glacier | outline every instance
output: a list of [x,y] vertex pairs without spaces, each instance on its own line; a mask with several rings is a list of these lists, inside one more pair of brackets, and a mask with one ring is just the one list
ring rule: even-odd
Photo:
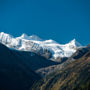
[[29,36],[25,34],[25,33],[18,37],[15,37],[9,34],[2,32],[0,34],[0,42],[10,48],[16,50],[24,51],[28,51],[37,53],[39,52],[41,54],[46,52],[44,51],[48,51],[52,54],[52,58],[56,59],[58,58],[69,57],[74,53],[75,53],[78,48],[82,47],[82,45],[74,39],[69,42],[65,44],[60,44],[55,41],[51,39],[47,40],[44,40],[39,37],[35,35],[33,35]]

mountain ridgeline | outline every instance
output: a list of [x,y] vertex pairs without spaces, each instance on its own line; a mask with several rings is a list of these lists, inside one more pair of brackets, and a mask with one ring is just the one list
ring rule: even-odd
[[12,35],[1,32],[0,35],[0,90],[90,90],[90,45],[86,46],[82,46],[79,42],[78,43],[75,39],[66,44],[60,44],[55,41],[50,39],[48,40],[44,40],[39,37],[35,35],[29,36],[25,34],[23,34],[19,37],[13,37]]
[[81,47],[82,45],[74,39],[68,43],[66,44],[60,44],[55,41],[51,39],[47,40],[44,40],[39,37],[35,35],[29,36],[25,34],[20,35],[22,36],[17,37],[13,37],[12,35],[4,33],[5,32],[1,32],[0,35],[0,42],[7,46],[8,47],[16,50],[25,51],[30,51],[45,57],[48,59],[59,62],[61,61],[61,58],[68,57],[69,57],[74,53],[75,53],[77,49]]

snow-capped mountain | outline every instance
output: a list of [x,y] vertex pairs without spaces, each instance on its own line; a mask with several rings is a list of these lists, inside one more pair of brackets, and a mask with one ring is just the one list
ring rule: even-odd
[[17,50],[25,51],[29,51],[41,54],[42,55],[44,53],[50,52],[52,54],[52,58],[56,59],[60,57],[61,58],[65,57],[69,57],[74,53],[76,52],[77,48],[81,47],[81,44],[75,40],[75,39],[66,44],[60,44],[55,41],[50,39],[48,40],[44,40],[39,37],[35,35],[29,36],[25,34],[23,34],[19,37],[14,37],[11,35],[7,34],[3,32],[1,32],[0,35],[0,42],[7,46],[7,47]]

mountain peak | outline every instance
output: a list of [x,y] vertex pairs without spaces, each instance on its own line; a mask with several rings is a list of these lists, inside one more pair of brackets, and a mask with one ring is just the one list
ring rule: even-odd
[[29,40],[39,40],[37,41],[42,40],[41,38],[36,35],[32,35],[28,37],[31,39]]
[[75,37],[72,41],[72,42],[76,42],[76,41]]
[[20,37],[21,39],[34,40],[38,40],[36,41],[43,40],[41,38],[36,35],[34,35],[28,36],[27,34],[23,33]]
[[6,33],[2,32],[0,34],[4,34]]
[[3,32],[0,32],[0,36],[10,36],[13,37],[11,35]]
[[29,36],[27,34],[23,33],[20,37],[23,39],[29,39]]
[[75,39],[74,39],[68,43],[72,45],[78,47],[83,46]]
[[0,34],[0,42],[5,43],[10,43],[13,37],[12,35],[2,32]]
[[54,43],[53,44],[57,43],[57,42],[51,39],[47,40],[45,40],[44,43],[50,44]]
[[5,38],[13,38],[13,36],[9,34],[2,32],[0,32],[0,37]]

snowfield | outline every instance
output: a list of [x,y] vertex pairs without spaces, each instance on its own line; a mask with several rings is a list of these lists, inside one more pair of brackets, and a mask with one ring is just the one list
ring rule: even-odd
[[51,39],[47,40],[44,40],[39,37],[35,35],[29,36],[25,34],[23,34],[19,37],[14,37],[11,35],[7,34],[3,32],[1,32],[0,35],[0,42],[7,46],[8,47],[12,49],[24,51],[29,51],[33,52],[33,51],[37,53],[37,52],[44,53],[40,51],[42,50],[42,51],[46,50],[50,51],[52,54],[52,58],[56,58],[55,59],[59,57],[61,58],[65,57],[69,57],[74,53],[75,53],[78,48],[82,47],[82,45],[74,39],[69,42],[70,43],[64,44],[60,44],[55,41]]

